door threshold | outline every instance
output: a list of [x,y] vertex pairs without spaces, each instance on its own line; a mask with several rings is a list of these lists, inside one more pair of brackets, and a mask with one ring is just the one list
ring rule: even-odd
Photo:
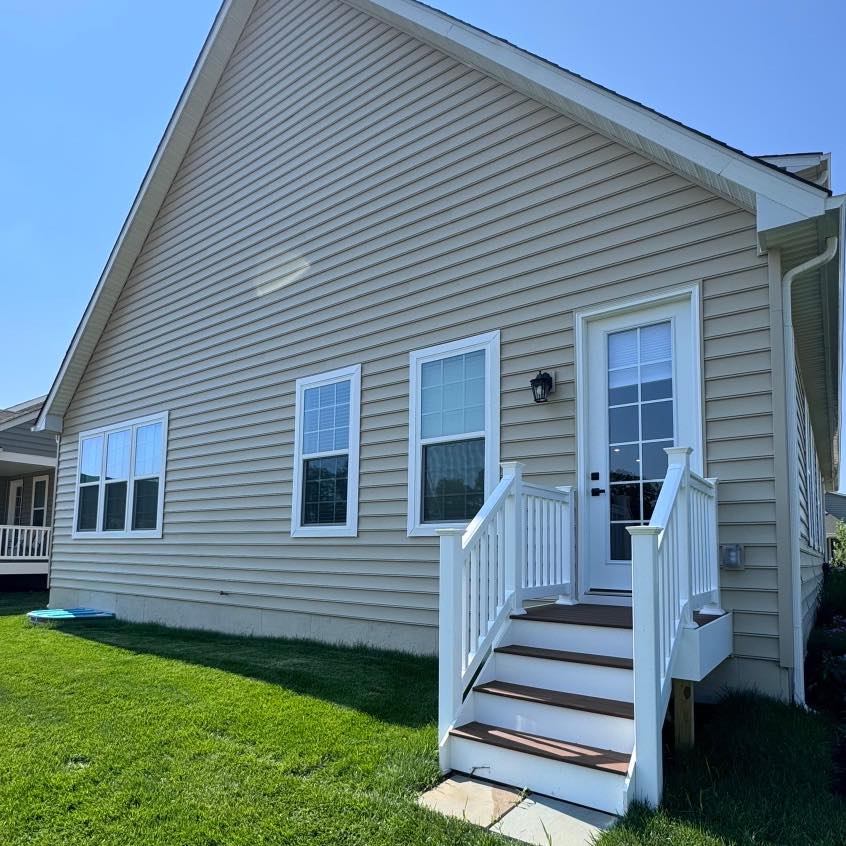
[[590,589],[582,595],[580,601],[589,604],[626,605],[632,605],[632,594],[631,590],[600,589]]

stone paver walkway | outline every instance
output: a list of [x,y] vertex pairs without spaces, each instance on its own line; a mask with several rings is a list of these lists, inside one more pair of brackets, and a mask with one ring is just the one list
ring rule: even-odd
[[524,795],[513,788],[455,774],[419,798],[421,805],[443,814],[460,818],[509,837],[539,846],[587,846],[594,843],[601,832],[611,827],[617,820],[616,816],[535,794]]

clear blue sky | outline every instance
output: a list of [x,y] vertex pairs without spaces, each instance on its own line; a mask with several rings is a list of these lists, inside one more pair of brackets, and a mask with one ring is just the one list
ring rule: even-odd
[[[4,365],[0,374],[0,408],[47,392],[220,3],[213,0],[0,0],[0,77],[4,80],[0,148],[0,343]],[[844,0],[710,0],[706,3],[545,0],[436,0],[434,5],[753,154],[823,149],[834,154],[835,191],[846,192],[846,129],[842,41],[846,25]]]

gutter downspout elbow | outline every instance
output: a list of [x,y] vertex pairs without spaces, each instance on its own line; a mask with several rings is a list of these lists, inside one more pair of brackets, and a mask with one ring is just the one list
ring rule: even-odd
[[792,627],[794,660],[793,687],[793,700],[799,704],[805,705],[804,660],[804,639],[802,615],[800,535],[798,491],[798,438],[796,428],[798,399],[796,391],[796,369],[794,335],[792,321],[792,285],[797,276],[826,264],[837,254],[838,236],[829,236],[826,241],[826,248],[822,253],[784,273],[782,280],[782,305],[784,340],[787,408],[788,426],[792,427],[792,435],[788,440],[788,495],[791,516],[790,547],[792,601]]

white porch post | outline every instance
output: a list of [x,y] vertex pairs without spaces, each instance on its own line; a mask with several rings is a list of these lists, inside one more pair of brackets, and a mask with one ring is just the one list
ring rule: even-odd
[[713,487],[713,497],[711,505],[710,536],[709,542],[710,546],[711,584],[712,588],[710,602],[706,609],[710,612],[721,615],[725,613],[722,607],[720,591],[720,561],[718,515],[718,479],[714,478],[706,479]]
[[628,527],[632,541],[633,627],[635,738],[635,789],[636,797],[654,807],[660,803],[663,782],[661,726],[658,721],[662,669],[660,665],[658,603],[658,539],[662,528],[649,526]]
[[462,701],[461,679],[462,675],[462,592],[463,570],[462,529],[449,528],[437,530],[440,537],[439,587],[439,687],[438,720],[439,759],[442,772],[447,772],[450,768],[447,749],[448,732],[456,717]]
[[523,564],[525,556],[525,544],[523,521],[523,506],[522,475],[524,464],[520,462],[501,462],[503,478],[514,476],[513,484],[505,505],[506,571],[506,593],[513,591],[513,614],[525,614],[522,599],[523,577]]
[[692,578],[692,557],[688,552],[690,548],[690,458],[692,447],[674,447],[665,449],[668,459],[668,471],[675,466],[681,474],[681,482],[678,493],[677,504],[678,523],[675,527],[682,556],[682,565],[679,569],[679,600],[681,607],[676,610],[684,627],[693,627],[692,609],[690,601]]
[[566,564],[568,587],[567,595],[560,594],[555,604],[571,605],[576,604],[575,593],[576,553],[575,508],[574,486],[556,486],[557,490],[567,494],[566,515],[565,525],[563,529],[565,536],[563,540],[562,549],[566,555]]

